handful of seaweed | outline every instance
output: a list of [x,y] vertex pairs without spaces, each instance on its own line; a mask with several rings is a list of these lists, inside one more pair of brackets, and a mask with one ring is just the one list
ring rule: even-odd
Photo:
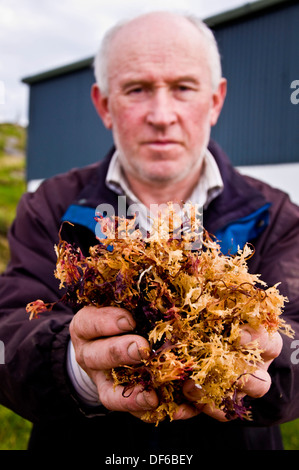
[[[262,353],[255,341],[243,347],[240,343],[241,326],[248,325],[256,329],[262,325],[271,333],[279,330],[290,336],[292,331],[280,316],[286,300],[279,292],[277,286],[269,287],[256,275],[248,273],[247,262],[254,252],[248,244],[234,256],[222,255],[219,243],[199,227],[199,217],[193,217],[188,231],[184,230],[182,222],[169,203],[168,210],[154,219],[151,233],[145,237],[136,227],[135,220],[117,217],[97,219],[106,238],[100,239],[98,245],[91,247],[88,257],[83,256],[81,250],[61,240],[56,248],[57,262],[55,274],[65,292],[61,300],[76,309],[89,305],[98,307],[113,306],[125,308],[133,314],[136,322],[136,333],[148,338],[151,349],[150,357],[140,364],[132,366],[122,366],[109,371],[115,382],[124,386],[124,395],[129,394],[132,387],[141,383],[146,390],[155,389],[159,398],[159,407],[155,410],[146,412],[143,419],[157,424],[168,416],[172,418],[179,404],[185,402],[181,387],[187,379],[193,379],[197,387],[202,390],[201,403],[208,403],[225,412],[228,418],[240,417],[250,419],[250,411],[235,399],[239,380],[246,380],[249,374],[254,374]],[[55,304],[46,304],[41,299],[26,305],[31,319],[38,317],[41,312],[52,310]]]

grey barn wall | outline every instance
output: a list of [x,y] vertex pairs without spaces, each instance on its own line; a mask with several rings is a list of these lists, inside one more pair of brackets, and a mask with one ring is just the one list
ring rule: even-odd
[[[212,135],[226,151],[235,165],[248,165],[299,162],[299,105],[292,105],[290,98],[292,92],[290,85],[293,80],[299,80],[299,2],[276,2],[273,7],[264,9],[232,19],[233,15],[207,20],[214,31],[219,44],[222,59],[224,75],[228,78],[228,92],[226,101],[218,123],[212,131]],[[90,97],[90,89],[94,79],[90,59],[79,64],[23,80],[30,85],[30,99],[29,130],[27,154],[27,180],[42,179],[78,166],[82,166],[102,158],[112,145],[112,133],[105,129],[94,109]]]
[[46,178],[65,171],[73,167],[81,167],[104,157],[106,151],[113,145],[112,133],[105,129],[93,106],[90,96],[91,86],[94,82],[93,71],[91,67],[85,67],[78,70],[31,84],[30,93],[29,130],[27,152],[27,180]]
[[241,19],[215,27],[215,32],[222,57],[224,75],[228,80],[228,89],[227,98],[219,122],[212,133],[213,137],[220,142],[229,155],[235,165],[248,165],[278,163],[299,162],[299,106],[292,104],[290,98],[292,91],[290,87],[292,81],[299,80],[299,2],[287,5],[283,5],[279,8],[265,11],[256,16]]

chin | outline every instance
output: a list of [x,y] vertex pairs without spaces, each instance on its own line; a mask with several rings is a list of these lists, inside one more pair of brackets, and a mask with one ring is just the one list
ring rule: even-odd
[[179,173],[172,174],[168,172],[165,171],[164,173],[158,172],[160,173],[151,173],[143,174],[144,179],[151,183],[156,183],[165,184],[170,183],[174,184],[178,182],[183,179],[185,175],[182,173],[177,174]]

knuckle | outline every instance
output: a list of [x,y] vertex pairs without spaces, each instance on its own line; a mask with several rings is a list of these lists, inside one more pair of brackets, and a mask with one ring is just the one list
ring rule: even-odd
[[71,338],[77,339],[81,339],[84,338],[84,327],[83,329],[84,322],[82,322],[82,316],[79,311],[73,317],[69,327]]
[[93,342],[89,342],[91,343],[86,343],[81,349],[81,354],[79,354],[78,358],[80,361],[84,366],[86,368],[93,370],[98,368],[97,365],[97,359],[95,350]]
[[109,350],[109,354],[110,362],[113,364],[117,365],[124,364],[126,361],[127,354],[126,356],[125,350],[120,341],[114,341],[110,346]]
[[79,349],[75,349],[75,357],[76,361],[81,367],[85,365],[84,357],[82,353],[82,349],[80,347]]

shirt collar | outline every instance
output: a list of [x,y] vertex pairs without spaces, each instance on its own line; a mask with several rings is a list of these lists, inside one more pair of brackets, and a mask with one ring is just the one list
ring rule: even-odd
[[128,203],[140,203],[139,199],[135,195],[131,190],[128,183],[123,171],[120,163],[118,151],[116,150],[113,155],[110,162],[106,178],[106,183],[107,187],[119,195],[125,195],[128,199]]
[[215,199],[222,191],[224,186],[222,178],[217,164],[211,152],[207,148],[204,158],[203,165],[199,181],[195,187],[191,196],[190,201],[195,204],[197,204],[205,209],[206,209],[213,199]]
[[[189,200],[193,203],[206,209],[212,200],[216,198],[223,191],[223,181],[217,164],[211,152],[207,149],[205,154],[201,176]],[[118,151],[116,150],[110,162],[106,178],[106,184],[111,190],[120,195],[125,195],[128,199],[129,204],[135,203],[142,204],[136,196],[131,190],[124,174],[122,170],[119,158]]]

